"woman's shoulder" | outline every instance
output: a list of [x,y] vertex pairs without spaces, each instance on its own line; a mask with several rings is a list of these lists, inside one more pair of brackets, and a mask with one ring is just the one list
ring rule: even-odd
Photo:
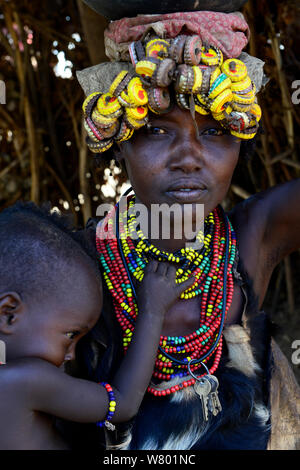
[[269,189],[252,195],[246,199],[243,200],[234,206],[228,213],[228,215],[231,221],[235,221],[235,225],[238,226],[247,222],[255,221],[255,223],[259,222],[262,226],[264,218],[264,214],[266,214],[266,204],[268,199],[269,193]]
[[85,231],[91,231],[95,232],[98,224],[102,222],[103,220],[103,218],[97,217],[92,217],[88,219],[85,226]]
[[268,190],[256,194],[236,205],[231,211],[227,213],[236,234],[238,248],[241,262],[252,284],[254,293],[258,300],[259,307],[261,307],[269,282],[270,277],[274,268],[274,262],[268,246],[268,240],[266,240],[266,231],[268,223],[269,191]]
[[95,249],[96,244],[95,243],[97,225],[101,222],[102,218],[93,217],[95,218],[90,218],[88,219],[84,228],[81,228],[76,231],[75,237],[85,244],[85,246],[89,246],[91,248]]

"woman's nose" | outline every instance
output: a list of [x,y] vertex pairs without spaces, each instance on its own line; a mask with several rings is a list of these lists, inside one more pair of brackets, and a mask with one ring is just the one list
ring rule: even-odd
[[203,165],[200,159],[197,158],[189,153],[185,153],[173,158],[172,159],[169,165],[169,168],[173,171],[179,170],[183,172],[184,173],[192,173],[200,171]]
[[200,171],[203,166],[203,157],[199,143],[199,148],[197,148],[197,144],[193,145],[190,141],[187,145],[183,145],[176,149],[176,151],[172,152],[170,158],[169,163],[169,167],[171,171],[181,170],[184,173],[191,173]]
[[203,150],[200,143],[197,139],[195,129],[187,129],[183,129],[183,131],[180,136],[177,140],[172,152],[170,154],[169,163],[169,167],[172,171],[179,170],[185,173],[190,173],[200,171],[203,166]]

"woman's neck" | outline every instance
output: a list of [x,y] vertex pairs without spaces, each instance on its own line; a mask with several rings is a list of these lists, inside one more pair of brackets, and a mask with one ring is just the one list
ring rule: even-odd
[[162,238],[157,239],[153,239],[149,238],[150,243],[151,243],[160,250],[163,251],[170,253],[174,253],[183,248],[185,248],[188,243],[190,243],[190,240],[183,239],[177,239],[173,238],[167,239],[160,239]]
[[[187,216],[180,207],[179,213],[175,215],[168,210],[168,209],[159,216],[152,210],[143,205],[142,209],[143,213],[143,217],[139,219],[139,224],[142,231],[151,244],[158,248],[160,250],[170,253],[174,253],[183,248],[188,246],[192,246],[196,249],[201,249],[195,243],[197,232],[204,230],[204,216],[202,216],[201,220],[196,224],[194,219],[196,218],[194,213],[190,210],[190,214]],[[136,197],[135,206],[136,210],[139,211],[138,207],[141,207],[141,204]],[[143,226],[143,222],[146,221],[144,228]]]

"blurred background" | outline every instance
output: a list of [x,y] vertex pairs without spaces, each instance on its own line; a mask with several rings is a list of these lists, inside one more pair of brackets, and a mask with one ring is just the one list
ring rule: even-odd
[[[91,154],[85,144],[85,131],[82,123],[81,108],[84,96],[75,76],[76,71],[106,60],[103,42],[103,31],[107,23],[106,19],[95,13],[80,0],[20,0],[16,1],[0,0],[0,210],[20,200],[31,200],[37,203],[51,201],[52,209],[73,214],[75,224],[79,227],[83,226],[90,216],[95,216],[98,205],[104,202],[114,202],[127,186],[126,176],[119,168],[113,167],[100,170],[96,168]],[[263,122],[264,132],[259,138],[255,156],[248,162],[240,162],[233,179],[224,207],[229,210],[235,204],[257,192],[300,176],[299,136],[300,120],[300,2],[296,0],[249,0],[242,10],[250,26],[251,38],[246,52],[265,60],[265,72],[269,78],[269,83],[259,97],[259,102],[263,110]],[[274,271],[264,307],[277,325],[276,338],[290,361],[300,383],[300,365],[292,364],[293,342],[300,339],[300,256],[298,251],[286,258]]]

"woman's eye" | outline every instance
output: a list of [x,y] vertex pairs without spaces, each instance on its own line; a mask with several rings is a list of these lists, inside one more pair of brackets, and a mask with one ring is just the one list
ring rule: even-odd
[[165,134],[165,130],[161,128],[149,125],[147,125],[147,131],[152,134],[156,135],[160,135]]
[[68,339],[72,340],[81,333],[79,331],[75,331],[73,332],[67,332],[66,335],[68,338]]
[[221,136],[225,134],[226,133],[223,129],[211,128],[210,129],[206,129],[206,130],[202,132],[202,135],[219,136]]

